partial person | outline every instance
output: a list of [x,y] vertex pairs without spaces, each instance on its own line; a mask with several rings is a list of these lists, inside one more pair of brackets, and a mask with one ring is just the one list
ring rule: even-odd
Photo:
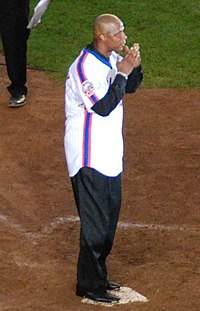
[[24,105],[26,101],[27,89],[26,85],[27,75],[27,42],[29,35],[30,30],[27,29],[28,22],[29,18],[29,0],[0,0],[0,31],[3,47],[7,69],[8,76],[10,80],[10,84],[7,88],[10,94],[9,107],[20,107]]
[[[77,272],[76,295],[97,301],[109,303],[117,302],[119,298],[115,295],[109,293],[108,290],[119,289],[121,285],[108,279],[106,260],[112,248],[121,207],[121,199],[122,189],[121,182],[123,167],[123,106],[122,99],[126,93],[134,93],[139,87],[143,78],[141,63],[140,48],[138,42],[129,48],[126,44],[127,37],[125,33],[123,22],[117,16],[110,14],[103,14],[96,18],[93,25],[93,42],[83,49],[80,54],[70,66],[66,80],[65,99],[65,109],[66,115],[64,145],[67,164],[78,214],[80,218],[80,248],[77,266]],[[119,52],[123,52],[124,57],[120,56]]]

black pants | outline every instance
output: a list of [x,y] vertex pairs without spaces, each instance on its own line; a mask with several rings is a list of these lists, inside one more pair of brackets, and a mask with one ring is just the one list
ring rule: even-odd
[[27,95],[26,79],[27,80],[26,74],[27,56],[27,42],[29,35],[29,30],[26,28],[28,23],[29,13],[29,0],[0,0],[0,32],[4,51],[7,68],[7,72],[11,83],[8,87],[8,91],[14,96],[23,95],[21,94]]
[[78,174],[71,178],[74,195],[77,208],[81,223],[80,234],[80,249],[77,268],[77,287],[82,290],[86,291],[101,292],[105,291],[107,280],[107,276],[106,259],[112,248],[114,238],[120,211],[121,203],[121,174],[116,177],[108,177],[91,168],[82,168],[78,173]]

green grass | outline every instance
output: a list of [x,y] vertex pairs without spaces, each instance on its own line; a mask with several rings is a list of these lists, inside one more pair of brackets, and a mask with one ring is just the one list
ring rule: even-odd
[[[200,65],[199,57],[200,45],[200,4],[199,0],[129,0],[103,0],[99,1],[95,0],[53,0],[44,16],[40,25],[32,30],[29,41],[28,58],[28,63],[35,66],[48,68],[56,72],[49,72],[50,75],[64,82],[67,69],[70,64],[86,44],[91,42],[91,26],[94,19],[97,15],[107,12],[115,14],[121,18],[125,25],[125,30],[128,37],[128,46],[135,42],[140,42],[144,77],[143,87],[148,88],[166,87],[175,88],[200,88],[200,77],[199,73]],[[31,0],[32,9],[35,6],[36,0]]]

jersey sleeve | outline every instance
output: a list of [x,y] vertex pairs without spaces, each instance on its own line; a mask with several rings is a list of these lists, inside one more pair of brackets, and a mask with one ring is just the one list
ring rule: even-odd
[[89,53],[83,53],[77,62],[76,68],[77,78],[77,86],[79,89],[79,93],[84,104],[88,112],[94,112],[91,108],[104,96],[107,90],[105,87],[102,87],[104,77],[101,77],[101,75],[98,71],[98,68],[95,68],[95,62],[93,65],[92,60],[93,57],[90,57]]

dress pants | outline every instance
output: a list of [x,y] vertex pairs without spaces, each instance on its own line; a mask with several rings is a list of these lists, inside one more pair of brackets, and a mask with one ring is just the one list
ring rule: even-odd
[[27,60],[27,42],[29,35],[30,31],[26,28],[28,24],[29,14],[29,0],[0,0],[0,32],[4,51],[6,64],[8,76],[11,82],[8,89],[12,96],[16,97],[20,95],[27,95],[26,79],[27,80],[26,72]]
[[79,171],[75,176],[71,178],[73,191],[81,225],[80,230],[80,249],[77,268],[77,289],[84,291],[90,291],[98,293],[106,292],[107,277],[106,258],[110,253],[112,248],[121,206],[121,173],[116,177],[108,177],[91,168],[86,167],[79,170]]

